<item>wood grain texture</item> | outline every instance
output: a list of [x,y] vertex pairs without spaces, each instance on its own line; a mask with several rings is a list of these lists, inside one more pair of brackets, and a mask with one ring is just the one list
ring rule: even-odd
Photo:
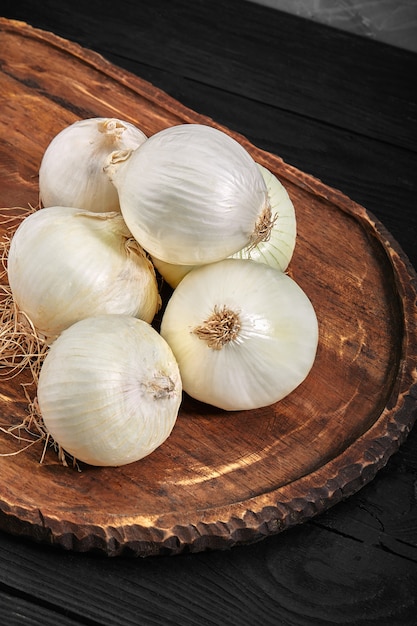
[[220,552],[216,551],[151,559],[107,559],[68,552],[52,550],[8,536],[2,538],[0,556],[3,566],[0,572],[0,589],[8,589],[23,600],[20,604],[41,622],[45,613],[56,616],[57,621],[89,625],[102,624],[109,626],[137,626],[140,613],[140,623],[151,626],[214,626],[220,624],[230,626],[331,626],[338,624],[361,626],[415,626],[417,563],[402,559],[377,544],[377,534],[368,529],[368,540],[364,541],[329,530],[311,521],[258,543]]
[[[10,532],[80,551],[96,551],[112,555],[178,554],[253,542],[311,518],[368,483],[406,437],[416,417],[416,346],[415,273],[403,252],[379,221],[362,207],[335,190],[255,146],[243,137],[188,109],[148,83],[105,61],[102,57],[49,33],[36,31],[23,24],[2,20],[0,33],[2,62],[0,104],[8,119],[20,121],[4,130],[0,147],[0,171],[3,206],[37,204],[37,172],[44,149],[57,131],[78,118],[100,115],[119,117],[137,124],[149,135],[168,125],[190,121],[214,124],[235,136],[258,161],[273,171],[287,187],[298,213],[298,242],[290,272],[310,296],[320,322],[320,344],[316,363],[307,381],[294,393],[278,405],[251,413],[224,414],[186,398],[175,430],[166,444],[143,462],[115,470],[84,467],[80,474],[61,467],[51,452],[42,466],[36,465],[39,452],[33,449],[17,458],[2,458],[1,526]],[[3,388],[3,414],[15,420],[24,409],[17,385]],[[36,491],[21,490],[22,475],[36,473]]]
[[357,37],[315,23],[313,33],[308,21],[239,0],[225,3],[218,0],[187,0],[140,2],[124,0],[118,18],[114,20],[113,7],[104,5],[97,0],[87,3],[48,0],[34,7],[32,0],[3,0],[4,15],[24,19],[29,15],[36,25],[100,52],[109,60],[158,86],[191,109],[208,116],[232,130],[244,133],[252,143],[282,157],[288,163],[325,181],[377,215],[402,246],[416,268],[417,264],[416,229],[414,223],[417,122],[415,111],[414,78],[417,72],[417,55]]

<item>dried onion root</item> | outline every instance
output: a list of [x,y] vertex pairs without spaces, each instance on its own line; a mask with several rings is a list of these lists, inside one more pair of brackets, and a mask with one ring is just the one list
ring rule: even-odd
[[48,346],[41,336],[39,336],[29,319],[24,313],[20,312],[14,300],[8,285],[0,285],[0,378],[8,380],[15,377],[25,369],[29,369],[35,381],[48,348]]
[[55,451],[59,461],[63,466],[67,467],[71,466],[80,470],[76,459],[65,451],[51,436],[45,426],[40,412],[36,395],[33,397],[28,390],[28,387],[37,386],[38,380],[31,382],[21,384],[27,403],[27,415],[17,424],[11,425],[6,427],[0,426],[0,431],[9,437],[13,438],[20,444],[24,445],[14,452],[4,453],[0,453],[0,457],[6,457],[15,456],[25,451],[36,444],[43,443],[43,447],[39,461],[42,465],[48,447],[52,447]]
[[0,259],[1,263],[0,278],[0,377],[7,380],[16,376],[25,369],[30,368],[33,380],[36,382],[42,362],[47,350],[47,346],[41,336],[39,336],[28,317],[18,309],[13,297],[7,278],[7,262],[12,236],[24,219],[38,210],[30,205],[27,209],[20,207],[0,208],[0,225],[7,227],[0,243]]
[[40,462],[43,461],[48,445],[53,445],[57,451],[58,457],[63,465],[68,465],[65,455],[61,448],[52,441],[44,425],[37,402],[36,393],[32,395],[31,390],[37,389],[38,380],[41,367],[48,350],[48,345],[38,334],[27,316],[19,310],[14,301],[7,279],[7,261],[12,235],[22,221],[38,209],[31,206],[27,209],[20,207],[0,208],[0,226],[6,227],[0,245],[0,379],[9,380],[16,378],[24,372],[28,372],[29,381],[21,382],[21,386],[27,403],[27,413],[19,423],[0,427],[0,431],[24,445],[14,452],[6,453],[0,453],[0,457],[14,456],[41,442],[44,444]]

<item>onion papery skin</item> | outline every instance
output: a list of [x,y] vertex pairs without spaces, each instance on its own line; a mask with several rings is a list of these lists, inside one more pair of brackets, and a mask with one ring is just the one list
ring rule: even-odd
[[[250,259],[264,263],[282,271],[286,270],[292,258],[295,247],[297,231],[295,208],[285,188],[275,175],[266,168],[258,164],[267,188],[269,201],[272,213],[275,219],[269,238],[265,241],[260,242],[254,246],[248,246],[230,256],[233,258]],[[177,265],[164,262],[153,256],[152,261],[161,275],[172,288],[176,287],[182,279],[196,265]]]
[[164,129],[152,136],[136,150],[126,155],[124,160],[117,152],[107,167],[108,174],[118,190],[121,210],[125,220],[133,235],[148,253],[165,262],[186,265],[212,262],[225,258],[248,244],[252,237],[258,220],[267,207],[267,193],[266,186],[255,162],[248,152],[235,140],[224,132],[208,126],[196,124],[184,124]]
[[90,211],[120,211],[117,191],[103,170],[107,156],[116,150],[133,150],[140,146],[147,138],[145,134],[131,123],[114,118],[97,117],[80,120],[66,127],[55,136],[45,150],[39,169],[39,195],[41,203],[45,208],[58,205],[79,208]]
[[151,322],[160,306],[160,297],[154,267],[143,250],[130,234],[120,213],[92,213],[69,207],[51,207],[39,210],[25,218],[16,231],[11,241],[7,264],[8,280],[17,307],[28,317],[38,333],[51,342],[66,328],[83,318],[101,314],[124,314],[140,318],[147,322]]
[[38,387],[38,402],[45,427],[56,443],[77,460],[94,466],[120,466],[137,461],[150,454],[168,438],[176,422],[182,397],[182,385],[177,363],[168,345],[150,325],[138,319],[119,315],[106,315],[82,320],[63,332],[50,348],[41,369]]
[[[169,300],[162,319],[161,334],[170,345],[178,362],[185,392],[197,400],[228,411],[254,409],[274,404],[296,389],[305,379],[313,366],[318,344],[318,322],[312,303],[298,284],[285,273],[261,263],[249,260],[227,259],[220,262],[193,269],[180,283]],[[240,326],[237,336],[218,349],[211,348],[206,341],[196,334],[196,329],[201,328],[215,311],[224,308],[237,314]]]

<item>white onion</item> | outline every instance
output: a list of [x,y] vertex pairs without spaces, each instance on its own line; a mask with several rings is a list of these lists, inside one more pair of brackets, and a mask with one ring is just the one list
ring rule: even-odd
[[244,410],[257,408],[275,403],[290,393],[304,381],[314,363],[318,341],[318,323],[312,303],[298,284],[286,274],[261,263],[249,260],[228,259],[194,269],[184,277],[171,296],[162,319],[161,333],[171,347],[179,365],[184,391],[196,399],[226,410]]
[[[251,259],[274,267],[284,272],[287,268],[293,255],[296,241],[296,218],[294,206],[285,188],[275,175],[266,168],[258,164],[267,188],[269,201],[274,221],[269,237],[264,241],[260,241],[256,246],[248,246],[230,256],[234,258]],[[183,278],[196,265],[178,265],[164,262],[153,256],[152,261],[161,275],[171,287],[175,288]]]
[[106,315],[82,320],[64,331],[51,347],[42,366],[38,388],[38,400],[41,414],[47,430],[57,444],[79,461],[98,466],[119,466],[136,461],[150,454],[168,438],[176,421],[182,396],[181,381],[176,361],[168,345],[150,325],[138,319],[116,315]]
[[154,268],[142,249],[132,237],[119,213],[92,213],[69,207],[50,207],[37,211],[23,220],[12,238],[8,258],[8,278],[13,297],[19,309],[26,314],[40,335],[52,340],[66,328],[80,319],[100,314],[110,313],[127,314],[151,322],[160,305],[160,298]]
[[133,235],[146,251],[162,261],[177,264],[201,264],[222,259],[236,252],[256,239],[262,221],[269,223],[270,215],[266,185],[254,160],[240,144],[228,135],[212,127],[196,124],[184,124],[164,129],[152,136],[136,150],[126,153],[116,152],[109,161],[107,172],[118,190],[121,210],[124,218]]
[[117,192],[103,170],[106,158],[115,150],[135,149],[146,140],[146,135],[132,124],[118,119],[97,117],[80,120],[66,127],[55,136],[46,149],[42,159],[39,171],[39,190],[40,200],[44,207],[57,206],[69,206],[97,212],[114,211],[120,210]]

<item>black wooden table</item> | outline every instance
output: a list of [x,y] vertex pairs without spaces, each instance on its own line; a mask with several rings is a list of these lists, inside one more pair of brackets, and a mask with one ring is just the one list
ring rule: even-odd
[[[0,15],[21,20],[96,50],[112,62],[153,83],[189,107],[248,137],[252,143],[282,157],[285,161],[335,187],[374,213],[395,237],[417,268],[417,105],[416,93],[417,55],[240,0],[222,1],[121,0],[117,3],[42,0],[2,1]],[[306,523],[255,544],[226,551],[144,559],[104,558],[52,549],[2,533],[0,537],[0,625],[71,625],[252,626],[321,626],[339,624],[362,626],[413,626],[417,621],[417,428],[374,480],[352,497]]]

